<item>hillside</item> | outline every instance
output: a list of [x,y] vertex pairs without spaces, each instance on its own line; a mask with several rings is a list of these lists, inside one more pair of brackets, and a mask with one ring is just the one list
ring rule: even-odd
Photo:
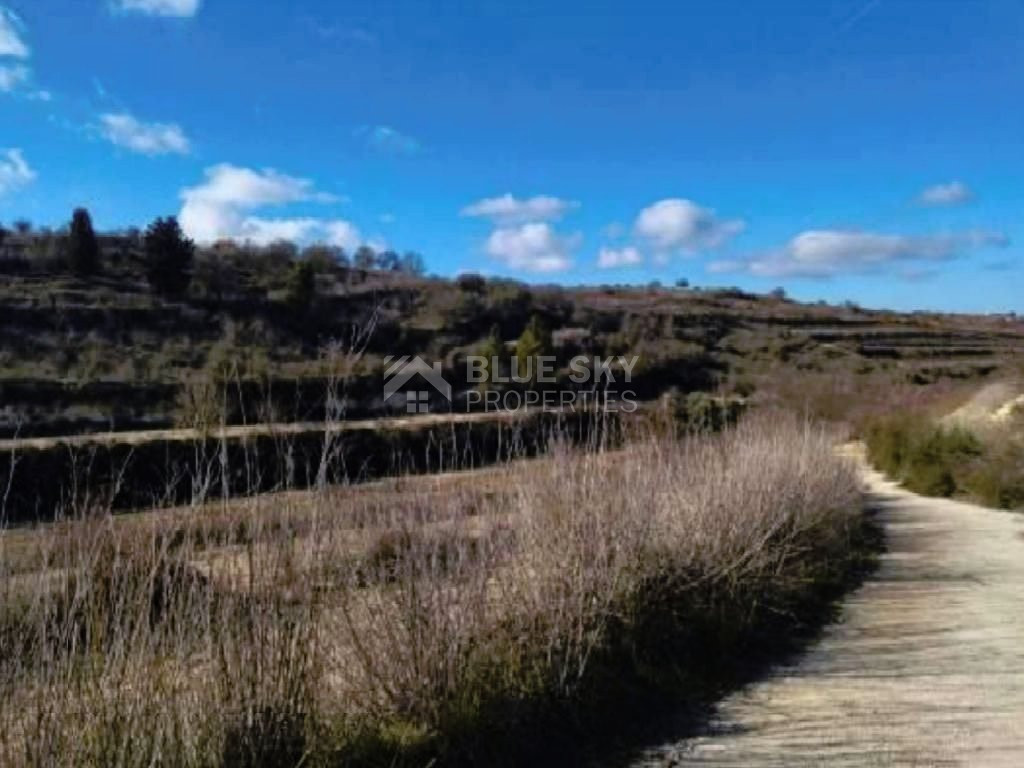
[[[563,361],[574,355],[640,355],[640,367],[631,385],[641,399],[652,399],[668,391],[717,390],[736,393],[804,391],[815,374],[843,372],[847,388],[858,389],[857,381],[922,384],[942,379],[979,379],[1020,363],[1024,322],[1012,316],[971,316],[865,310],[854,306],[810,305],[728,289],[604,286],[581,288],[535,286],[471,275],[449,280],[421,276],[418,257],[360,250],[351,260],[341,251],[315,247],[301,252],[287,242],[262,248],[225,243],[197,252],[187,293],[172,297],[155,292],[147,281],[140,235],[101,236],[103,259],[97,275],[73,276],[62,264],[59,234],[9,235],[0,253],[0,387],[4,404],[0,437],[191,426],[227,409],[229,423],[322,419],[326,392],[344,367],[344,412],[350,416],[376,416],[389,411],[380,399],[381,363],[386,355],[417,355],[443,363],[461,391],[459,356],[479,351],[492,328],[509,349],[535,315],[551,333],[550,352]],[[337,348],[365,347],[355,367],[341,365]],[[310,286],[297,288],[296,274],[306,268],[315,275]]]

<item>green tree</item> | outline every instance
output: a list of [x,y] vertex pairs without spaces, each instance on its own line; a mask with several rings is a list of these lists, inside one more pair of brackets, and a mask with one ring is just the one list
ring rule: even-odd
[[299,314],[305,314],[309,310],[316,298],[316,269],[313,263],[309,261],[301,261],[294,264],[288,279],[287,285],[286,302],[293,311]]
[[379,269],[386,271],[399,271],[401,268],[401,258],[394,250],[386,250],[381,252],[377,256],[377,261]]
[[484,391],[496,389],[494,382],[494,378],[501,373],[501,361],[505,348],[501,339],[499,326],[493,325],[488,336],[478,349],[478,354],[486,360],[482,368],[486,373],[484,380],[479,383],[479,390]]
[[191,240],[185,237],[176,218],[172,217],[158,218],[148,228],[144,239],[147,277],[152,287],[160,293],[170,295],[180,295],[187,289],[191,278],[190,272],[193,264],[195,245]]
[[233,263],[221,251],[211,250],[202,254],[197,258],[193,269],[192,284],[194,289],[205,298],[221,302],[228,296],[237,293],[240,287],[240,281],[238,273]]
[[455,283],[461,291],[480,294],[484,292],[487,286],[486,279],[481,275],[474,273],[464,273],[457,276]]
[[552,346],[551,335],[539,315],[534,314],[518,339],[516,346],[517,369],[520,376],[530,373],[530,383],[535,383],[538,375],[538,362],[536,358],[550,354]]
[[377,267],[378,263],[377,255],[373,248],[364,244],[358,248],[353,257],[353,264],[355,268],[362,270],[371,270]]
[[402,256],[400,270],[409,275],[420,276],[424,274],[425,270],[425,265],[423,257],[419,254],[415,252],[409,251]]
[[100,260],[100,251],[99,244],[94,231],[90,215],[85,208],[78,208],[73,212],[68,239],[68,259],[71,270],[78,275],[89,275],[94,274],[99,270]]
[[302,260],[313,264],[318,272],[324,272],[328,273],[338,268],[347,266],[348,258],[344,251],[341,247],[322,244],[315,244],[306,247],[302,252]]

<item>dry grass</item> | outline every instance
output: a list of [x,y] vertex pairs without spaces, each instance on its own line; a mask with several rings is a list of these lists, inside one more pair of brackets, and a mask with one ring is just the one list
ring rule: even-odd
[[[125,527],[108,516],[66,522],[34,548],[37,565],[21,550],[17,578],[5,578],[0,611],[0,696],[0,764],[16,766],[261,766],[422,763],[437,757],[482,762],[468,747],[480,733],[507,728],[551,701],[580,706],[608,666],[651,650],[645,629],[664,612],[698,604],[688,596],[714,591],[721,603],[754,592],[761,603],[812,587],[828,560],[844,556],[860,514],[855,469],[832,452],[835,437],[799,420],[778,416],[751,418],[718,437],[649,438],[616,452],[582,452],[557,444],[547,458],[502,466],[500,488],[489,482],[449,484],[440,492],[354,495],[343,505],[332,491],[278,496],[274,509],[256,499],[233,505],[230,525],[193,515]],[[6,567],[5,544],[0,544],[0,571]]]

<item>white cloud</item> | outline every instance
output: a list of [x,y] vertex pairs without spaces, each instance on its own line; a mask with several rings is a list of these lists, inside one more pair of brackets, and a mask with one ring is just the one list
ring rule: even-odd
[[933,206],[951,206],[965,203],[973,199],[973,192],[967,185],[959,181],[953,181],[948,183],[934,185],[923,190],[918,199],[919,204]]
[[14,66],[0,66],[0,93],[8,93],[13,91],[19,86],[27,82],[30,75],[30,70],[26,67],[22,65],[16,65]]
[[642,265],[643,259],[642,255],[636,247],[628,246],[620,249],[608,248],[606,247],[601,249],[598,256],[598,267],[605,269]]
[[100,116],[102,135],[109,141],[115,145],[137,153],[149,155],[178,154],[184,155],[190,153],[190,142],[179,125],[167,123],[147,123],[140,121],[129,113],[108,113]]
[[572,253],[579,245],[581,238],[578,234],[564,237],[556,233],[549,224],[541,222],[532,222],[518,226],[498,229],[491,234],[487,241],[485,249],[488,254],[511,268],[524,271],[546,273],[563,271],[572,266]]
[[1008,237],[1001,233],[981,231],[921,236],[878,234],[867,232],[827,230],[814,230],[801,233],[780,249],[744,260],[714,262],[709,268],[715,272],[744,272],[763,277],[803,277],[828,278],[843,274],[878,271],[895,262],[932,262],[953,259],[972,249],[988,247],[1006,247],[1009,243]]
[[0,5],[0,56],[8,56],[27,60],[31,51],[22,38],[23,25],[20,19],[15,13]]
[[413,137],[405,134],[392,127],[384,125],[377,126],[364,126],[356,130],[356,134],[363,137],[368,147],[376,151],[388,154],[401,155],[414,155],[419,153],[422,147],[419,141]]
[[691,252],[719,247],[744,229],[745,225],[742,220],[723,220],[718,218],[713,210],[704,208],[689,200],[683,199],[666,199],[655,203],[641,211],[636,220],[634,228],[637,235],[648,242],[652,248],[663,253],[678,251]]
[[334,196],[316,191],[312,181],[289,176],[270,169],[260,171],[226,164],[222,164],[206,169],[206,180],[201,185],[183,190],[181,194],[183,205],[179,217],[182,227],[189,236],[199,242],[206,243],[225,238],[251,241],[258,244],[265,244],[282,239],[300,242],[318,240],[352,250],[362,242],[356,227],[345,220],[305,217],[265,218],[251,214],[260,209],[303,202],[329,203],[338,200]]
[[[30,49],[24,41],[22,35],[24,26],[17,14],[0,5],[0,59],[8,57],[15,59],[27,60],[30,56]],[[0,93],[11,93],[18,90],[20,86],[28,84],[32,77],[31,69],[27,65],[8,62],[0,64]]]
[[[357,227],[349,222],[342,220],[334,220],[323,224],[326,242],[343,248],[352,252],[365,242]],[[372,241],[371,246],[378,250],[386,250],[386,243],[384,248],[377,248],[381,241]]]
[[29,184],[36,179],[36,173],[27,163],[19,149],[0,150],[0,196]]
[[136,12],[154,16],[177,17],[191,17],[196,15],[199,9],[201,0],[113,0],[115,8],[123,11]]
[[536,196],[526,199],[519,199],[507,193],[498,197],[482,199],[464,208],[461,212],[461,216],[486,218],[502,225],[510,225],[531,222],[558,221],[568,212],[579,207],[579,203],[548,196]]

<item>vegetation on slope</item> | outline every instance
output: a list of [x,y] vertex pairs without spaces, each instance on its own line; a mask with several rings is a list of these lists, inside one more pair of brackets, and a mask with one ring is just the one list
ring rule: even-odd
[[571,356],[639,355],[634,381],[640,399],[699,390],[748,395],[789,388],[788,402],[802,406],[809,398],[812,379],[840,382],[850,391],[992,376],[1020,353],[1024,327],[1017,318],[898,313],[792,302],[779,293],[756,295],[728,288],[603,285],[568,289],[465,274],[454,280],[425,277],[420,256],[362,248],[352,253],[320,245],[301,248],[285,241],[262,246],[226,241],[200,247],[186,241],[173,219],[160,219],[146,231],[94,234],[83,210],[67,232],[18,228],[0,242],[0,381],[5,407],[0,413],[1,436],[137,429],[194,423],[214,406],[232,423],[256,420],[300,421],[323,418],[324,372],[318,362],[324,349],[372,323],[378,328],[352,381],[348,413],[371,417],[387,411],[380,403],[381,362],[386,355],[418,355],[443,364],[459,395],[474,387],[460,385],[464,356],[489,350],[509,353],[518,340],[536,338],[563,368]]
[[926,411],[921,409],[879,416],[870,421],[863,433],[872,463],[916,492],[939,497],[964,496],[991,507],[1013,509],[1024,507],[1024,414],[1008,412],[1005,420],[976,423],[954,419],[937,420]]
[[[759,416],[713,437],[643,439],[622,452],[557,450],[547,459],[509,464],[493,481],[447,486],[441,494],[360,495],[341,505],[335,491],[258,498],[224,507],[221,515],[161,514],[129,527],[107,517],[73,520],[41,534],[43,543],[2,580],[0,683],[0,763],[15,766],[278,766],[524,764],[545,757],[563,765],[612,713],[623,716],[638,698],[658,690],[693,699],[766,642],[765,628],[792,630],[791,619],[844,579],[863,525],[855,469],[832,453],[833,436],[795,418]],[[0,537],[0,569],[10,563]]]

